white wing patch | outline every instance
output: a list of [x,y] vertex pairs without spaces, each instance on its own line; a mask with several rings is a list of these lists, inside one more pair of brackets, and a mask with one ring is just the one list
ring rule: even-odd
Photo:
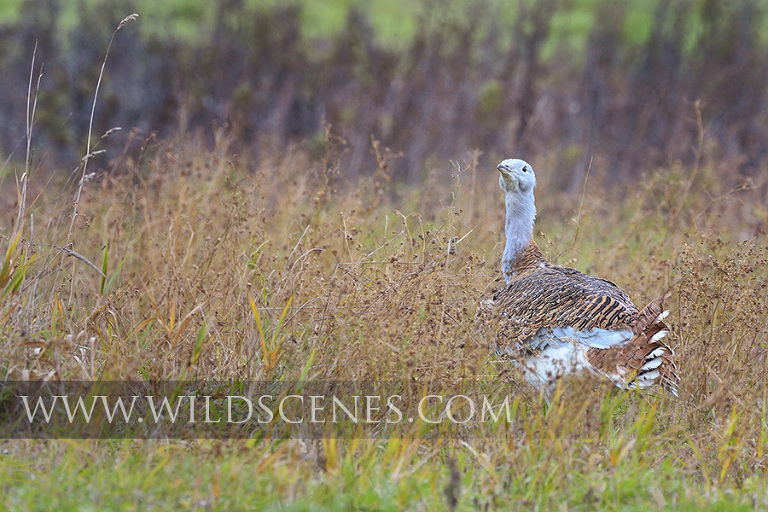
[[547,346],[552,346],[559,347],[566,344],[580,344],[590,348],[606,349],[624,345],[632,339],[633,333],[631,329],[610,330],[597,328],[584,331],[577,330],[572,327],[554,327],[552,328],[541,328],[532,336],[525,341],[525,346],[532,349],[541,349]]

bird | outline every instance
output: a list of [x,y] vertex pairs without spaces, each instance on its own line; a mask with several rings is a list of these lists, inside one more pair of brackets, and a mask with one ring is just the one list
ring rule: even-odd
[[506,212],[505,227],[506,242],[502,258],[502,272],[506,285],[495,293],[492,299],[480,302],[478,316],[484,329],[493,326],[491,335],[496,355],[511,360],[522,369],[523,376],[527,382],[542,392],[549,402],[559,379],[570,374],[592,373],[607,379],[624,389],[646,389],[658,384],[677,397],[680,380],[672,349],[662,341],[670,331],[664,320],[669,313],[662,305],[666,295],[652,301],[641,310],[636,306],[625,291],[611,281],[588,275],[572,268],[553,264],[546,260],[533,238],[533,230],[536,214],[534,195],[536,179],[532,166],[521,159],[505,159],[498,166],[500,187],[504,191]]

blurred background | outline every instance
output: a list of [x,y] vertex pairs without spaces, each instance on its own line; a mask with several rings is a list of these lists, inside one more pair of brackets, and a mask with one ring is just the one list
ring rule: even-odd
[[372,140],[392,149],[392,176],[409,184],[422,184],[433,168],[450,168],[449,161],[465,159],[475,150],[480,166],[490,166],[503,157],[517,156],[546,164],[562,191],[581,189],[587,169],[611,183],[624,184],[646,172],[692,165],[696,159],[722,169],[735,185],[758,177],[768,155],[767,85],[768,81],[768,2],[764,0],[626,0],[614,3],[594,0],[297,0],[293,1],[201,0],[131,1],[117,0],[0,0],[0,164],[6,173],[25,157],[26,109],[33,51],[37,42],[34,77],[42,70],[33,134],[34,168],[73,170],[83,155],[94,91],[109,38],[120,20],[134,11],[141,17],[118,32],[108,59],[95,112],[94,138],[114,127],[123,128],[98,144],[105,152],[95,165],[108,172],[118,172],[120,159],[141,150],[148,141],[195,134],[211,141],[220,133],[230,134],[234,151],[255,156],[278,155],[288,147],[299,147],[312,158],[323,157],[330,134],[341,149],[338,172],[351,178],[377,169]]

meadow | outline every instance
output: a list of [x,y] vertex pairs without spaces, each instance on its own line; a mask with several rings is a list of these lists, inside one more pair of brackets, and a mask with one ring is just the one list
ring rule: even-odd
[[[0,353],[4,379],[169,379],[464,380],[504,382],[516,398],[513,423],[493,435],[403,439],[247,440],[7,440],[2,442],[3,505],[9,510],[90,509],[153,509],[424,510],[587,509],[628,510],[759,509],[768,507],[766,488],[766,278],[765,219],[755,186],[732,190],[717,167],[661,169],[632,190],[619,190],[588,179],[581,194],[562,194],[548,178],[546,158],[535,158],[539,178],[537,239],[551,259],[611,279],[625,287],[638,304],[670,290],[671,338],[683,376],[679,400],[660,391],[637,395],[582,380],[566,383],[550,407],[506,369],[500,367],[473,325],[475,307],[499,285],[499,260],[503,239],[503,203],[495,169],[479,168],[473,158],[435,168],[423,188],[399,188],[387,178],[392,153],[374,144],[380,166],[355,182],[341,180],[335,164],[344,142],[328,136],[325,157],[315,162],[299,149],[255,161],[233,154],[223,133],[212,148],[194,137],[166,141],[123,163],[120,173],[98,174],[84,185],[72,224],[74,184],[41,176],[29,182],[27,210],[3,209],[3,225],[16,227],[20,237],[4,229]],[[13,206],[19,191],[5,180],[2,203]]]
[[[36,157],[35,88],[29,85],[26,158],[8,157],[0,173],[0,368],[2,380],[59,380],[380,381],[491,385],[513,396],[512,421],[495,428],[422,435],[310,439],[0,439],[0,508],[11,510],[612,510],[768,510],[768,389],[766,385],[767,175],[756,170],[742,173],[713,137],[696,104],[690,157],[614,178],[606,159],[592,159],[574,189],[564,149],[500,156],[493,148],[425,160],[407,181],[396,176],[402,153],[373,137],[365,138],[365,159],[350,159],[353,144],[330,124],[304,141],[244,149],[238,127],[210,126],[162,137],[130,135],[135,144],[121,152],[98,153],[106,142],[98,130],[69,152],[85,155],[72,173]],[[550,260],[617,282],[639,305],[670,291],[669,343],[675,350],[682,380],[679,399],[659,389],[644,393],[623,391],[591,378],[567,380],[549,405],[507,365],[500,364],[474,325],[476,306],[499,288],[504,209],[494,157],[524,157],[534,165],[538,179],[536,240]]]

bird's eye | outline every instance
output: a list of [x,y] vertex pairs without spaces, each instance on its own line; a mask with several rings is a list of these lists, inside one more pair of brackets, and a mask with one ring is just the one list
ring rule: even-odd
[[523,166],[522,169],[523,172],[526,173],[528,172],[529,168],[527,166]]

